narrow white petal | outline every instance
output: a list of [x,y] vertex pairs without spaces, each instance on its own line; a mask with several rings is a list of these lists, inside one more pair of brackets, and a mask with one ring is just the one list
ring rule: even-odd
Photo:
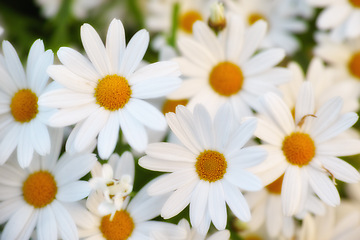
[[355,155],[360,153],[360,140],[356,139],[347,139],[337,138],[339,139],[334,139],[324,142],[320,144],[316,147],[316,154],[318,155],[339,156],[344,156]]
[[18,87],[12,79],[9,72],[8,71],[5,67],[0,65],[0,74],[2,77],[0,78],[1,90],[5,92],[7,94],[11,96],[18,91],[19,88]]
[[[212,119],[210,115],[203,105],[196,105],[193,112],[194,120],[195,127],[199,136],[201,144],[204,149],[213,149],[215,144],[215,137],[213,133],[214,131],[213,126]],[[229,104],[228,107],[230,107]]]
[[110,73],[113,74],[119,73],[118,72],[120,66],[120,62],[122,59],[125,49],[125,33],[123,25],[121,21],[117,19],[113,19],[110,24],[108,30],[106,40],[106,51],[110,61],[111,66]]
[[225,179],[229,182],[238,187],[242,190],[249,191],[256,191],[260,190],[263,186],[261,180],[256,176],[254,174],[236,167],[230,168],[233,166],[229,166],[227,170],[227,172],[224,176]]
[[279,63],[285,56],[285,52],[283,49],[279,48],[275,48],[267,50],[266,50],[257,54],[242,65],[242,70],[245,76],[249,76],[263,72],[273,67]]
[[51,144],[49,132],[46,125],[35,119],[29,123],[29,128],[27,132],[29,134],[31,141],[33,147],[34,147],[35,151],[41,155],[49,154],[50,152]]
[[9,73],[11,76],[18,89],[26,88],[27,86],[25,74],[22,64],[15,49],[14,48],[11,44],[11,43],[5,40],[4,40],[2,44],[3,52],[5,59],[5,61],[8,71],[9,69]]
[[77,107],[87,105],[91,103],[95,103],[97,101],[96,100],[93,94],[77,92],[65,88],[61,88],[56,90],[50,91],[41,95],[39,99],[39,105],[40,105],[52,108],[62,108],[62,109],[66,108]]
[[50,126],[55,127],[62,127],[67,126],[78,123],[89,116],[91,114],[97,111],[100,107],[99,105],[93,104],[87,104],[80,107],[68,108],[57,111],[49,120]]
[[86,181],[74,181],[76,182],[69,183],[58,188],[58,191],[56,197],[59,201],[68,202],[73,202],[78,201],[88,196],[91,190],[91,188],[88,182]]
[[61,238],[66,239],[78,239],[78,232],[75,224],[73,219],[71,217],[67,210],[56,200],[55,200],[50,204],[56,218],[57,225]]
[[145,150],[148,143],[148,137],[144,127],[141,123],[130,114],[128,112],[124,111],[118,111],[119,120],[120,124],[121,130],[123,133],[130,146],[139,152],[143,152]]
[[355,168],[345,161],[335,157],[327,156],[325,157],[319,158],[322,163],[324,168],[328,170],[335,178],[348,183],[356,183],[360,181],[360,173]]
[[357,28],[359,21],[360,23],[360,15],[359,11],[353,11],[350,15],[348,19],[347,18],[346,30],[345,28],[345,33],[348,38],[352,38],[352,39],[357,37],[360,36],[360,31],[358,27]]
[[271,124],[271,122],[266,121],[262,119],[258,119],[258,122],[256,130],[254,134],[254,135],[267,143],[268,143],[275,146],[281,146],[284,138],[285,137],[283,132],[275,125]]
[[108,120],[103,128],[99,133],[97,146],[99,155],[102,159],[108,159],[112,153],[113,153],[116,146],[118,140],[119,134],[120,125],[117,113],[111,113]]
[[18,197],[5,200],[0,203],[0,213],[1,211],[0,220],[0,224],[2,224],[9,220],[10,217],[19,209],[23,206],[24,202],[23,196],[18,196]]
[[233,113],[229,104],[224,104],[223,106],[219,108],[215,116],[213,125],[214,131],[214,136],[216,144],[216,145],[220,151],[224,150],[226,145],[228,144],[229,139],[231,132],[232,134],[233,126],[235,117],[234,117]]
[[227,214],[225,200],[224,192],[223,187],[221,181],[215,181],[217,182],[210,183],[209,195],[208,204],[210,216],[214,225],[218,230],[222,230],[225,229],[227,221]]
[[147,156],[143,156],[143,157],[139,159],[139,165],[144,168],[155,171],[168,172],[173,172],[177,170],[185,169],[194,168],[194,164],[193,162],[175,161],[161,160],[157,159]]
[[128,44],[124,53],[119,72],[123,77],[128,78],[130,77],[138,66],[142,59],[147,49],[149,42],[149,34],[145,29],[141,29],[143,30],[138,31],[131,39]]
[[[57,55],[62,64],[71,72],[76,75],[87,80],[96,82],[98,80],[102,78],[101,72],[97,72],[94,67],[88,59],[78,52],[70,48],[66,47],[61,47],[57,53]],[[56,80],[57,80],[56,75],[50,74],[50,76]]]
[[[131,179],[134,179],[135,169],[135,164],[133,155],[129,151],[125,151],[121,156],[117,163],[113,165],[114,167],[114,178],[120,179],[122,175],[130,175]],[[111,158],[110,156],[109,163],[111,163]]]
[[147,79],[146,81],[142,81],[138,83],[131,87],[132,89],[132,97],[135,98],[148,99],[160,97],[165,96],[173,92],[179,88],[181,83],[181,79],[179,77],[169,76],[163,76],[165,77],[160,77],[152,79]]
[[207,210],[208,206],[207,201],[208,203],[209,191],[210,183],[206,181],[201,180],[199,181],[198,181],[197,185],[193,191],[191,198],[190,207],[190,218],[191,222],[194,227],[198,227],[201,223],[204,215]]
[[312,188],[322,201],[331,206],[336,206],[340,204],[340,197],[338,192],[334,184],[325,173],[318,170],[317,169],[309,168],[309,182]]
[[182,81],[180,86],[174,91],[170,93],[167,97],[170,99],[186,99],[190,98],[199,93],[199,91],[206,87],[207,83],[203,79],[199,78],[190,78]]
[[351,10],[351,9],[350,5],[346,4],[333,4],[326,8],[319,16],[316,23],[318,28],[323,29],[327,29],[335,27],[342,23],[346,18]]
[[55,216],[51,208],[52,207],[46,206],[48,207],[40,208],[39,211],[39,218],[38,218],[36,231],[38,239],[43,240],[56,240],[57,238],[57,227],[56,223]]
[[227,157],[226,155],[226,159],[229,159],[229,166],[231,163],[232,167],[233,165],[243,169],[246,168],[253,167],[261,163],[266,159],[267,155],[267,154],[266,150],[260,147],[256,146],[251,146],[242,149],[231,156]]
[[304,82],[301,87],[297,98],[295,109],[295,122],[298,124],[301,120],[305,116],[309,114],[314,114],[315,108],[315,104],[314,93],[312,85],[310,82]]
[[[234,62],[238,62],[237,61],[241,55],[243,50],[244,34],[245,25],[243,19],[239,16],[231,13],[227,19],[227,25],[223,34],[226,36],[220,36],[226,38],[225,47],[225,55],[226,59]],[[214,46],[209,48],[213,50]]]
[[29,166],[33,157],[34,151],[34,149],[31,142],[30,135],[24,134],[25,132],[26,134],[26,130],[24,127],[22,130],[22,133],[19,133],[23,136],[20,138],[19,137],[19,142],[17,148],[17,156],[20,167],[24,168]]
[[225,199],[229,207],[235,216],[241,220],[245,222],[246,222],[250,221],[251,217],[250,209],[246,200],[239,189],[226,181],[223,181],[223,190],[224,188]]
[[168,195],[162,195],[160,196],[154,196],[150,197],[150,196],[142,201],[140,205],[139,203],[137,206],[133,205],[129,205],[128,210],[133,218],[135,222],[142,222],[150,220],[159,215],[160,215],[161,209],[163,206],[168,197]]
[[167,126],[164,115],[156,108],[152,105],[147,102],[140,99],[132,98],[131,98],[125,107],[128,112],[136,119],[142,124],[150,128],[151,129],[163,131],[166,127]]
[[20,187],[23,185],[23,181],[24,181],[26,177],[26,173],[23,171],[9,164],[5,164],[0,167],[0,181],[2,185],[5,185],[15,187]]
[[159,142],[161,143],[155,143],[149,144],[145,152],[148,156],[162,160],[174,161],[195,162],[197,157],[198,156],[194,154],[184,147],[183,146],[171,143],[163,142]]
[[110,61],[106,52],[106,50],[102,41],[97,33],[94,28],[90,25],[85,23],[81,27],[81,39],[85,50],[89,58],[98,72],[99,72],[101,76],[106,76],[110,71]]
[[28,79],[29,83],[29,87],[37,94],[39,95],[44,89],[47,83],[48,83],[49,77],[46,70],[52,64],[54,59],[54,55],[52,51],[48,50],[42,54],[36,63],[34,67],[32,74]]
[[250,139],[253,135],[256,129],[257,122],[257,118],[250,118],[243,122],[230,136],[228,144],[226,147],[226,153],[230,155],[234,152],[241,149]]
[[266,212],[265,210],[266,225],[267,233],[268,231],[270,237],[275,238],[280,234],[281,228],[283,224],[283,218],[284,218],[282,213],[281,202],[280,196],[269,196],[267,203]]
[[31,75],[32,77],[34,73],[36,67],[35,67],[38,61],[41,57],[41,56],[45,51],[45,49],[43,41],[41,39],[37,39],[32,45],[29,51],[26,67],[26,75],[27,79],[31,79]]

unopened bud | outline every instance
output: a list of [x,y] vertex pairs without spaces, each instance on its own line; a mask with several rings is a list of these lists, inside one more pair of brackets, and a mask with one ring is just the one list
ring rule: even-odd
[[223,3],[219,2],[216,2],[212,4],[210,8],[210,16],[208,21],[208,25],[216,32],[218,32],[224,29],[226,25],[226,20],[224,12],[224,8]]

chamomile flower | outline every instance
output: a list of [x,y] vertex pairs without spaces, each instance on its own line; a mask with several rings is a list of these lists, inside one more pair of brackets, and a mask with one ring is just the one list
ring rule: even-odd
[[171,129],[183,145],[168,143],[151,143],[146,150],[147,155],[139,159],[139,165],[153,171],[172,172],[162,176],[149,187],[149,195],[159,195],[172,192],[161,210],[161,216],[166,219],[173,217],[183,210],[190,203],[190,217],[191,223],[203,236],[207,233],[211,220],[218,230],[224,230],[227,221],[226,202],[236,217],[244,221],[249,221],[251,217],[249,207],[240,190],[255,191],[262,188],[261,181],[254,175],[247,171],[249,167],[257,165],[264,160],[266,153],[259,147],[243,147],[251,137],[256,127],[256,119],[252,119],[237,126],[229,104],[225,104],[218,112],[213,121],[203,105],[196,105],[193,113],[187,108],[183,106],[178,106],[175,113],[167,113],[166,118]]
[[334,183],[329,177],[351,183],[360,181],[360,173],[349,164],[337,157],[346,156],[359,153],[360,143],[359,139],[343,138],[336,138],[339,134],[348,129],[357,121],[358,117],[356,113],[352,112],[341,114],[342,102],[340,97],[332,98],[315,111],[313,90],[310,82],[304,82],[301,87],[295,106],[295,119],[286,105],[280,97],[271,93],[265,95],[261,100],[262,108],[260,112],[262,116],[258,123],[258,127],[255,133],[264,143],[263,147],[268,150],[268,157],[264,163],[253,169],[262,179],[266,185],[272,182],[284,173],[284,178],[281,193],[282,207],[285,215],[290,216],[298,213],[303,210],[309,195],[309,190],[313,191],[322,201],[331,206],[339,205],[340,198]]
[[35,228],[36,234],[38,239],[56,239],[59,237],[63,239],[77,239],[78,235],[77,228],[66,207],[63,203],[69,204],[80,200],[88,196],[91,189],[87,181],[79,181],[78,179],[82,177],[90,171],[97,159],[94,154],[88,153],[79,153],[72,155],[65,153],[58,159],[62,143],[62,129],[51,131],[51,136],[53,141],[52,146],[51,153],[43,157],[35,154],[31,163],[28,168],[22,169],[17,163],[15,159],[16,153],[12,157],[7,163],[0,167],[0,224],[6,223],[1,238],[2,240],[21,239],[29,239]]
[[97,148],[101,158],[107,159],[115,149],[120,129],[131,147],[140,152],[146,148],[148,140],[145,126],[157,130],[162,130],[166,128],[166,122],[163,114],[150,104],[143,100],[164,96],[173,91],[180,85],[181,81],[178,77],[180,73],[178,65],[174,62],[168,61],[157,62],[136,70],[147,48],[149,41],[149,33],[145,30],[139,30],[125,47],[124,27],[120,20],[114,19],[110,24],[105,47],[95,30],[88,24],[84,24],[81,28],[81,38],[86,52],[90,60],[71,48],[61,47],[57,54],[63,65],[53,65],[48,68],[48,73],[58,84],[57,90],[49,91],[40,98],[41,105],[56,107],[60,110],[50,118],[50,124],[58,127],[76,124],[68,139],[67,149],[72,148],[77,151],[81,151],[89,144],[89,140],[93,140],[98,136]]
[[104,196],[104,201],[100,204],[98,209],[100,214],[105,215],[112,214],[111,217],[113,217],[113,214],[121,209],[125,199],[131,192],[133,187],[134,175],[134,161],[133,157],[131,153],[126,151],[120,156],[115,153],[110,156],[108,163],[101,165],[98,161],[95,166],[91,172],[92,177],[89,182],[93,190],[88,199],[92,198],[92,194],[98,192]]
[[253,25],[256,21],[261,20],[266,21],[269,26],[266,35],[263,40],[261,46],[266,48],[271,47],[281,47],[285,49],[287,54],[292,54],[299,49],[300,45],[298,39],[292,34],[304,32],[307,28],[305,23],[299,19],[296,18],[296,10],[289,8],[293,5],[288,4],[286,10],[283,2],[278,0],[273,1],[263,0],[254,0],[250,1],[244,0],[224,0],[230,12],[238,14],[243,17],[244,21],[247,26]]
[[316,23],[318,28],[322,30],[331,30],[331,35],[332,39],[339,41],[346,39],[352,39],[360,36],[359,22],[360,22],[360,0],[307,0],[308,3],[313,6],[326,8],[321,11],[321,12],[317,19]]
[[83,239],[100,240],[123,239],[136,240],[151,239],[152,232],[159,232],[166,235],[171,234],[178,237],[175,239],[180,239],[185,235],[185,231],[180,228],[176,225],[170,223],[155,221],[150,220],[159,215],[161,208],[165,201],[167,196],[160,196],[152,197],[147,194],[147,190],[152,181],[142,188],[130,202],[128,196],[121,209],[115,212],[113,219],[110,219],[110,214],[104,216],[98,212],[98,207],[103,201],[103,195],[95,193],[93,197],[88,200],[86,204],[94,219],[90,225],[79,227],[79,234]]
[[36,40],[30,49],[25,72],[20,60],[13,46],[7,40],[2,43],[4,56],[3,60],[0,64],[0,91],[0,115],[1,120],[0,129],[1,140],[0,143],[0,164],[3,164],[16,149],[19,165],[24,168],[29,166],[34,152],[43,156],[49,153],[51,144],[48,125],[48,117],[56,110],[46,107],[38,106],[38,100],[47,89],[47,85],[49,77],[46,72],[47,67],[53,63],[53,54],[51,50],[44,51],[44,43],[40,40]]
[[194,39],[179,39],[178,46],[183,56],[177,59],[184,77],[185,78],[180,88],[168,96],[170,99],[189,99],[188,108],[193,109],[195,105],[199,103],[205,106],[212,116],[214,116],[218,108],[226,102],[230,102],[234,110],[237,117],[248,116],[252,114],[251,108],[255,107],[257,98],[267,92],[279,92],[276,86],[290,79],[290,72],[286,69],[274,66],[282,60],[285,55],[284,49],[269,49],[254,55],[265,34],[267,24],[263,21],[259,21],[252,26],[247,30],[244,29],[244,23],[239,16],[231,14],[227,19],[227,27],[216,36],[212,30],[204,23],[199,21],[194,24]]

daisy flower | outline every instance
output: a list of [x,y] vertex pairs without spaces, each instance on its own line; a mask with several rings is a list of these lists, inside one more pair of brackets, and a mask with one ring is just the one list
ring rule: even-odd
[[227,221],[226,202],[236,217],[244,221],[249,221],[251,217],[248,205],[240,190],[257,191],[263,187],[259,178],[247,171],[249,167],[257,165],[265,159],[267,153],[259,147],[243,147],[251,137],[256,127],[256,119],[247,120],[239,126],[236,123],[229,104],[225,104],[218,112],[213,121],[203,105],[197,105],[193,113],[184,106],[178,106],[175,113],[167,113],[166,118],[171,129],[182,143],[182,145],[170,143],[151,143],[145,151],[147,155],[139,159],[139,165],[150,170],[166,172],[172,172],[163,176],[148,188],[150,195],[156,195],[171,193],[161,210],[161,216],[166,219],[173,217],[183,210],[190,203],[190,217],[191,223],[203,236],[207,233],[211,220],[218,230],[224,230]]
[[[83,239],[100,240],[122,239],[137,240],[150,240],[152,232],[159,232],[165,235],[174,236],[178,237],[174,239],[180,239],[185,235],[185,231],[176,225],[169,223],[150,220],[158,216],[167,196],[160,196],[152,197],[147,194],[147,192],[150,182],[141,189],[129,203],[129,198],[128,196],[120,210],[116,211],[112,220],[110,220],[110,214],[104,216],[98,212],[99,205],[104,200],[103,195],[95,193],[92,198],[87,200],[86,205],[92,214],[94,221],[86,227],[79,228],[79,234]],[[82,221],[87,221],[87,219],[83,219]]]
[[[280,97],[272,93],[266,94],[261,100],[262,108],[260,112],[262,117],[259,121],[255,135],[264,142],[263,146],[268,152],[268,157],[263,164],[253,168],[253,172],[261,176],[265,186],[284,174],[284,178],[281,190],[282,210],[287,217],[302,211],[309,195],[309,190],[313,191],[322,201],[331,206],[339,205],[340,198],[334,183],[335,178],[349,183],[358,182],[360,178],[359,172],[349,164],[337,157],[346,156],[360,153],[360,140],[348,138],[336,138],[339,134],[348,129],[357,121],[358,117],[356,113],[352,112],[341,114],[342,102],[340,97],[332,98],[315,111],[313,90],[310,82],[304,82],[301,87],[295,106],[295,119],[292,115],[291,111]],[[329,176],[333,178],[332,182]]]
[[269,49],[252,56],[254,54],[265,35],[267,24],[263,21],[259,21],[245,31],[244,27],[244,23],[239,16],[231,14],[227,18],[227,27],[217,35],[204,23],[199,21],[194,24],[194,39],[180,39],[178,43],[182,56],[177,59],[185,79],[179,89],[167,97],[173,99],[189,99],[188,108],[193,109],[195,105],[199,103],[204,105],[213,117],[220,105],[226,102],[230,102],[234,110],[237,117],[248,116],[252,114],[251,108],[255,107],[257,98],[267,92],[278,92],[277,85],[290,80],[290,74],[288,70],[280,67],[273,67],[277,64],[284,58],[285,54],[284,49]]
[[48,126],[48,117],[56,110],[45,107],[39,106],[38,100],[44,92],[48,89],[47,85],[49,77],[46,72],[47,67],[53,63],[53,54],[51,50],[44,51],[44,43],[40,40],[36,40],[30,49],[25,72],[20,60],[13,46],[7,40],[2,43],[4,57],[0,63],[0,73],[1,77],[0,92],[0,120],[1,118],[0,131],[1,138],[0,145],[0,164],[3,164],[17,147],[17,157],[19,164],[23,168],[28,167],[31,161],[34,152],[43,156],[49,153],[51,144]]
[[316,24],[319,29],[324,30],[331,30],[331,35],[332,39],[339,41],[346,39],[350,39],[360,37],[360,30],[359,26],[360,18],[360,0],[307,0],[308,3],[313,6],[325,8],[321,11],[319,16],[317,17]]
[[103,194],[104,200],[99,206],[99,212],[103,215],[112,214],[111,218],[115,212],[121,209],[125,198],[132,192],[134,177],[135,168],[133,156],[130,152],[126,151],[120,156],[115,153],[110,156],[108,163],[102,165],[98,162],[96,162],[95,167],[91,171],[92,178],[89,181],[90,184],[93,190],[88,199],[92,198],[92,194],[96,192]]
[[301,33],[307,30],[307,25],[301,20],[296,18],[297,13],[294,7],[289,3],[277,0],[273,1],[265,0],[254,0],[250,1],[244,0],[225,0],[226,5],[229,12],[236,13],[243,17],[244,22],[249,27],[259,20],[263,20],[268,23],[269,27],[262,43],[261,47],[267,48],[270,47],[281,47],[285,49],[287,54],[292,54],[298,50],[300,46],[298,39],[292,34],[297,33]]
[[88,196],[91,189],[87,181],[79,181],[78,179],[82,177],[90,171],[97,159],[94,154],[88,153],[79,153],[71,155],[65,152],[58,161],[63,138],[62,130],[51,130],[52,142],[51,154],[43,157],[35,154],[29,168],[23,169],[14,161],[15,155],[7,163],[0,167],[0,224],[6,223],[2,233],[1,239],[5,240],[18,239],[29,239],[35,228],[36,234],[38,239],[56,239],[59,237],[63,239],[78,239],[78,234],[76,226],[67,209],[63,203],[69,203],[76,202]]
[[131,147],[140,152],[146,148],[148,141],[145,126],[155,130],[162,130],[166,128],[166,122],[163,114],[150,104],[143,100],[164,96],[178,88],[181,82],[179,77],[180,72],[178,66],[175,62],[167,61],[157,62],[136,70],[146,51],[149,41],[149,33],[145,30],[139,30],[125,47],[124,27],[120,20],[114,19],[110,24],[105,47],[95,30],[88,24],[84,24],[81,28],[81,39],[89,60],[75,50],[65,47],[60,48],[57,54],[63,65],[53,65],[48,68],[49,75],[58,83],[55,89],[44,94],[39,100],[42,105],[59,108],[58,112],[51,117],[50,125],[59,127],[76,124],[68,139],[67,149],[72,148],[76,151],[80,151],[88,146],[89,142],[98,136],[97,150],[102,159],[107,159],[115,149],[120,129]]

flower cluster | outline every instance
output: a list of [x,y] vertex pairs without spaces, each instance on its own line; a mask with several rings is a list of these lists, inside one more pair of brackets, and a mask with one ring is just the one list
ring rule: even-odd
[[[360,175],[359,170],[360,139],[358,120],[360,89],[360,0],[151,0],[118,2],[105,0],[85,1],[36,0],[34,6],[46,29],[43,36],[33,42],[28,53],[23,53],[13,30],[12,17],[5,17],[0,28],[0,36],[3,40],[0,56],[0,216],[0,240],[31,239],[182,240],[225,239],[280,239],[284,240],[313,239],[358,239],[360,232]],[[71,30],[75,25],[80,37],[78,42]],[[24,17],[24,26],[35,24]]]

